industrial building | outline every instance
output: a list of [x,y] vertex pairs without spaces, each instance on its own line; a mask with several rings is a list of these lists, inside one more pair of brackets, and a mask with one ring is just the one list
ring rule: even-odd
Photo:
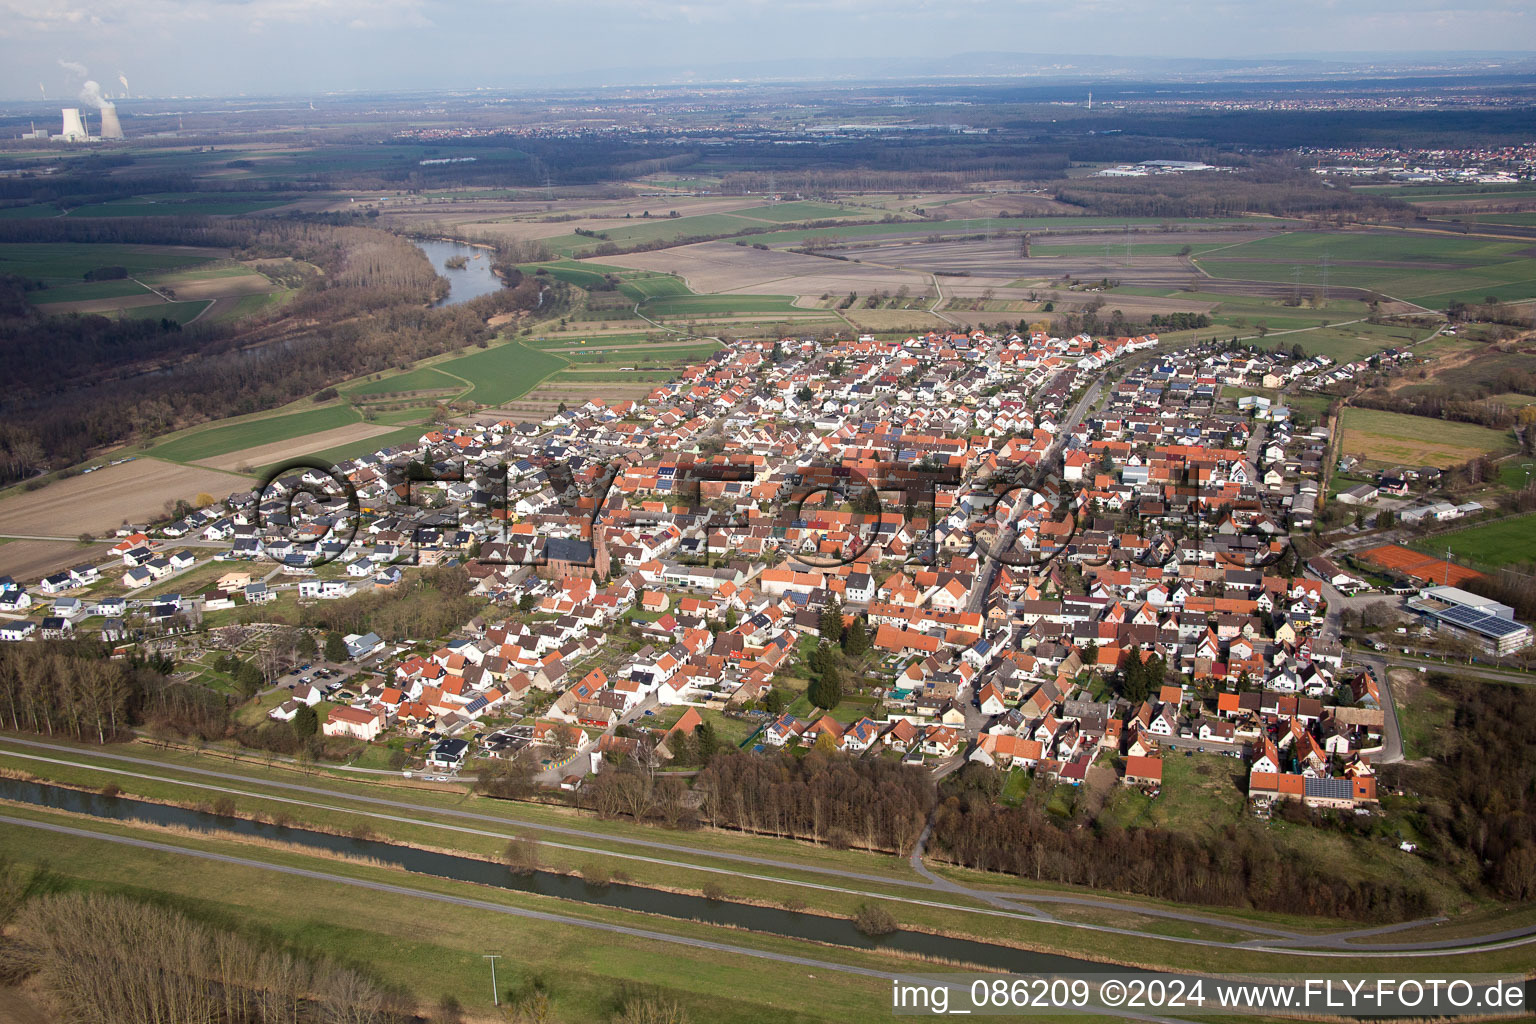
[[1426,589],[1408,603],[1408,607],[1422,615],[1444,633],[1466,638],[1487,653],[1498,656],[1510,654],[1532,645],[1532,633],[1529,626],[1515,621],[1513,608],[1455,587],[1441,586]]

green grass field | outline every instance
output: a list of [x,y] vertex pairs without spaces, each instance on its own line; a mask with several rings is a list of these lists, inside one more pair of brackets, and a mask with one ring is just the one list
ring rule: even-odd
[[1465,462],[1482,454],[1500,454],[1514,449],[1514,440],[1509,431],[1499,431],[1472,424],[1451,422],[1372,409],[1348,408],[1342,413],[1344,434],[1342,451],[1375,463],[1446,467]]
[[684,296],[693,294],[682,279],[669,275],[657,275],[641,276],[637,275],[625,278],[618,289],[627,296],[637,301],[651,300],[660,297]]
[[833,204],[814,201],[791,201],[734,211],[733,216],[783,223],[836,219],[870,219],[876,216],[874,211],[850,209]]
[[[5,856],[32,864],[46,843],[48,866],[62,888],[81,888],[167,902],[185,913],[215,921],[222,927],[252,927],[314,954],[361,964],[429,1007],[444,993],[455,994],[479,1020],[500,1019],[491,1005],[490,979],[482,952],[503,950],[498,977],[502,1000],[537,983],[549,992],[549,1024],[609,1020],[624,990],[660,992],[684,1004],[698,1021],[744,1024],[762,1020],[765,1007],[786,1024],[859,1019],[861,1006],[883,1005],[887,981],[840,973],[819,999],[808,1004],[797,996],[804,984],[801,971],[786,972],[781,964],[735,954],[699,951],[653,939],[599,932],[566,924],[512,917],[479,907],[454,907],[407,895],[380,896],[339,882],[285,875],[158,850],[141,850],[88,838],[48,834],[17,826],[0,843]],[[897,971],[899,962],[873,954],[810,947],[787,940],[652,918],[502,890],[441,881],[387,870],[199,837],[172,836],[91,821],[91,831],[140,837],[182,848],[213,850],[243,858],[310,868],[332,876],[369,879],[422,892],[439,893],[697,937],[718,936],[722,941]],[[19,815],[80,827],[81,821],[25,811]]]
[[473,386],[466,397],[492,407],[516,399],[531,390],[546,378],[568,365],[566,360],[550,352],[528,347],[518,342],[501,345],[434,365],[434,369],[473,381]]
[[700,361],[708,358],[721,347],[713,343],[660,348],[649,350],[643,345],[630,345],[613,348],[599,346],[576,352],[562,352],[562,356],[574,364],[621,364],[626,365],[648,361],[671,364]]
[[132,307],[114,311],[112,315],[125,318],[144,319],[170,319],[182,324],[186,324],[196,318],[213,303],[213,300],[190,300],[164,303],[148,306]]
[[134,280],[118,279],[102,281],[61,284],[51,284],[46,288],[25,293],[26,300],[33,305],[49,305],[57,303],[79,302],[150,294],[148,289]]
[[[1494,213],[1469,215],[1469,219],[1479,223],[1500,224],[1522,226],[1536,226],[1536,212],[1526,212]],[[1532,197],[1536,197],[1535,192]]]
[[583,383],[619,383],[632,382],[665,383],[677,376],[674,370],[637,370],[611,371],[598,369],[593,371],[579,370],[563,370],[554,374],[550,379],[557,381]]
[[[403,426],[395,430],[308,454],[323,462],[333,464],[386,448],[415,443],[428,428],[419,424]],[[420,420],[428,410],[409,410],[412,419]],[[258,467],[258,473],[265,472],[279,463],[274,463],[267,466]],[[379,423],[389,422],[385,416],[380,416]]]
[[691,316],[766,313],[803,313],[813,312],[792,305],[794,295],[750,295],[716,294],[712,295],[689,295],[656,299],[646,303],[640,308],[646,315],[654,317],[687,317]]
[[232,307],[227,307],[226,311],[212,315],[212,319],[217,322],[228,322],[263,313],[288,301],[295,292],[291,289],[279,289],[265,294],[253,294],[240,296]]
[[[1443,558],[1448,546],[1457,560],[1488,568],[1497,568],[1536,561],[1536,518],[1526,516],[1437,536],[1411,545],[1417,550]],[[1520,475],[1523,483],[1523,470]]]
[[1214,277],[1275,283],[1299,282],[1306,289],[1323,285],[1323,257],[1328,257],[1328,285],[1369,289],[1436,308],[1453,300],[1476,301],[1490,294],[1508,300],[1536,296],[1536,261],[1519,255],[1528,247],[1516,242],[1419,234],[1295,232],[1239,243],[1199,261],[1201,268]]
[[462,390],[467,386],[463,381],[431,367],[418,367],[417,369],[348,387],[344,392],[350,397],[362,397],[412,391],[449,389]]
[[248,199],[211,197],[207,194],[189,193],[173,197],[159,197],[143,196],[97,204],[91,204],[70,210],[68,216],[75,218],[150,217],[167,216],[235,216],[269,209],[288,204],[289,199]]
[[132,275],[201,264],[220,257],[212,251],[160,246],[77,243],[0,243],[0,273],[14,274],[51,283],[81,283],[85,272],[102,267],[122,266]]
[[1384,195],[1410,202],[1444,201],[1450,199],[1503,198],[1536,198],[1536,190],[1525,183],[1449,184],[1401,184],[1379,184],[1351,186],[1351,190],[1376,195]]
[[0,208],[0,220],[33,219],[58,216],[60,212],[57,207],[50,204],[33,204],[24,206],[13,206]]
[[316,409],[256,419],[220,426],[193,428],[179,436],[156,445],[149,451],[151,455],[171,461],[190,462],[211,458],[252,447],[295,438],[357,422],[360,416],[348,405],[332,405]]

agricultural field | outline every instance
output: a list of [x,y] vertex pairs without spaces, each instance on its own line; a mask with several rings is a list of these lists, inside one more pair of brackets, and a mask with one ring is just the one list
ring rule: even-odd
[[642,305],[641,309],[646,315],[657,318],[763,313],[782,314],[807,312],[793,304],[794,297],[789,295],[747,295],[711,294],[710,295],[672,296],[652,300]]
[[519,342],[511,342],[433,365],[435,370],[473,381],[473,386],[465,397],[483,405],[497,406],[524,395],[549,376],[567,365],[566,360],[548,351],[530,348]]
[[1536,562],[1536,518],[1524,516],[1436,536],[1413,544],[1414,548],[1430,554],[1443,556],[1448,547],[1456,560],[1489,569]]
[[[266,309],[291,294],[249,265],[222,260],[217,250],[182,247],[60,243],[56,244],[0,244],[0,271],[43,281],[48,287],[27,293],[28,301],[48,313],[96,313],[162,317],[186,324],[205,315],[215,320],[230,320]],[[107,267],[123,267],[129,277],[91,282],[81,280],[87,271]]]
[[1348,408],[1343,412],[1341,453],[1356,456],[1368,463],[1383,467],[1406,466],[1435,466],[1444,468],[1466,462],[1481,455],[1498,455],[1515,449],[1512,434],[1471,424],[1450,422],[1416,416],[1369,409]]
[[431,367],[419,367],[413,370],[387,376],[345,388],[344,393],[350,398],[366,400],[371,397],[423,391],[461,391],[467,386],[467,382]]
[[103,267],[122,266],[132,276],[199,265],[224,257],[223,251],[196,247],[73,243],[0,243],[0,272],[40,280],[48,284],[79,284],[87,271]]
[[[348,425],[306,434],[292,438],[241,449],[219,456],[202,460],[198,464],[212,468],[238,472],[269,466],[288,459],[314,456],[318,453],[361,443],[383,434],[392,433],[390,427],[371,423],[354,423]],[[415,428],[418,435],[422,428]]]
[[620,267],[674,274],[696,293],[790,293],[813,299],[827,293],[842,295],[854,290],[862,294],[877,290],[895,292],[904,286],[915,295],[932,289],[928,275],[898,268],[867,266],[858,263],[736,245],[732,242],[708,242],[652,252],[605,257],[604,262]]
[[1529,247],[1519,242],[1478,238],[1383,232],[1338,233],[1298,232],[1253,240],[1194,261],[1203,272],[1215,278],[1277,284],[1298,284],[1306,289],[1323,286],[1323,258],[1327,257],[1327,286],[1373,291],[1436,309],[1454,300],[1479,301],[1490,294],[1506,300],[1536,297],[1536,261],[1524,255]]
[[1466,217],[1475,222],[1496,225],[1508,225],[1526,227],[1536,226],[1536,211],[1517,211],[1519,212],[1473,214]]
[[105,554],[105,547],[87,546],[72,540],[50,541],[22,540],[6,540],[0,543],[0,574],[19,579],[35,579],[84,562],[98,562]]
[[26,293],[27,301],[48,311],[67,311],[64,307],[127,297],[141,297],[150,302],[160,302],[150,290],[138,281],[129,279],[62,284],[51,284],[46,288]]
[[[325,439],[316,437],[305,451],[305,455],[325,463],[332,464],[382,449],[417,442],[427,428],[419,424],[392,427],[385,425],[366,433],[359,431],[355,433],[352,440],[335,443],[323,448],[316,447],[318,443],[326,443]],[[276,463],[256,466],[259,474],[270,471]],[[411,410],[411,419],[419,420],[424,417],[424,410]]]
[[170,461],[189,463],[202,461],[256,447],[307,436],[356,424],[359,420],[359,414],[349,406],[337,404],[299,412],[245,419],[234,423],[191,428],[158,443],[149,451],[152,456]]
[[166,302],[120,309],[115,311],[118,317],[132,318],[170,319],[184,326],[204,316],[215,303],[211,300]]
[[268,210],[287,205],[292,201],[288,198],[256,197],[245,195],[225,195],[209,193],[166,193],[134,197],[78,207],[68,211],[68,216],[76,218],[145,217],[172,216],[235,216]]
[[721,346],[710,343],[660,343],[612,347],[605,345],[579,349],[563,348],[554,350],[574,365],[579,364],[654,362],[677,364],[700,362],[709,358]]
[[203,467],[179,465],[156,458],[142,458],[57,481],[35,491],[14,490],[0,500],[0,535],[72,538],[82,533],[107,533],[126,521],[141,521],[164,514],[166,506],[182,499],[191,500],[201,492],[219,498],[250,487],[249,479]]
[[1448,183],[1444,184],[1380,184],[1351,186],[1351,190],[1369,194],[1386,196],[1412,203],[1445,201],[1452,199],[1497,199],[1536,198],[1536,190],[1525,184],[1474,183],[1468,184]]

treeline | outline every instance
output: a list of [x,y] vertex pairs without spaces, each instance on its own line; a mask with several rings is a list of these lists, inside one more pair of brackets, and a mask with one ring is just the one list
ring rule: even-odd
[[10,729],[105,743],[129,727],[141,705],[145,686],[135,667],[127,662],[108,660],[97,646],[83,643],[42,643],[34,644],[7,644],[0,648],[0,718]]
[[1055,329],[1064,336],[1084,333],[1097,336],[1130,337],[1163,331],[1187,330],[1208,327],[1213,323],[1205,313],[1173,313],[1153,316],[1147,321],[1130,320],[1120,309],[1113,309],[1107,317],[1102,314],[1103,298],[1095,298],[1084,309],[1077,311],[1058,312],[1054,318]]
[[51,317],[24,302],[14,289],[0,289],[0,343],[0,369],[13,384],[0,401],[0,415],[14,427],[0,436],[0,483],[30,475],[40,469],[79,461],[94,449],[215,419],[273,408],[350,377],[407,366],[414,360],[488,342],[493,335],[485,320],[502,312],[556,307],[563,285],[522,279],[514,268],[502,278],[511,286],[468,303],[439,308],[428,306],[445,286],[421,251],[402,238],[373,228],[280,220],[125,219],[94,221],[0,221],[0,241],[122,243],[221,246],[245,259],[292,256],[323,268],[287,306],[262,321],[179,330],[91,316]]
[[[1042,881],[1113,890],[1172,901],[1375,921],[1393,921],[1428,915],[1434,911],[1426,892],[1394,880],[1358,879],[1344,876],[1314,857],[1280,849],[1258,823],[1229,826],[1206,838],[1155,828],[1118,829],[1059,824],[1039,801],[1027,800],[1017,807],[999,807],[994,798],[995,772],[967,769],[945,787],[949,794],[935,814],[933,842],[951,861],[974,869],[1011,873]],[[976,777],[983,771],[992,776],[983,787]],[[1031,791],[1051,788],[1037,780]]]
[[1487,382],[1394,390],[1374,389],[1358,394],[1352,401],[1357,406],[1459,422],[1468,422],[1498,430],[1507,430],[1521,422],[1521,407],[1496,400],[1492,396],[1510,393],[1536,395],[1536,374],[1515,370],[1506,370]]
[[33,896],[20,905],[0,948],[0,980],[12,985],[30,980],[63,1010],[62,1018],[80,1024],[166,1024],[173,1021],[212,1024],[404,1024],[415,1019],[413,1001],[353,968],[299,954],[273,943],[197,921],[169,908],[112,894],[57,893]]
[[1251,170],[1232,172],[1209,171],[1134,177],[1073,179],[1055,188],[1055,199],[1098,216],[1178,217],[1216,217],[1255,214],[1335,218],[1350,221],[1402,216],[1412,211],[1402,202],[1326,187],[1315,175],[1289,166],[1271,165]]
[[[1536,899],[1536,709],[1521,686],[1461,679],[1434,672],[1428,679],[1432,688],[1449,700],[1453,719],[1447,727],[1434,730],[1433,766],[1402,765],[1411,786],[1425,798],[1413,822],[1428,855],[1440,863],[1461,865],[1505,899],[1523,902]],[[1529,608],[1531,595],[1528,589],[1523,598]]]
[[1509,606],[1514,609],[1516,619],[1523,621],[1536,620],[1536,577],[1518,572],[1506,570],[1500,570],[1494,573],[1482,575],[1468,580],[1461,584],[1465,589]]
[[694,783],[700,813],[711,826],[908,854],[919,835],[936,796],[928,774],[880,759],[858,759],[814,750],[801,760],[789,754],[762,756],[736,750],[716,754]]

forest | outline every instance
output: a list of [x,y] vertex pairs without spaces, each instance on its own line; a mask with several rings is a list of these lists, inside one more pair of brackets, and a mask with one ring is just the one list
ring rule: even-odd
[[1452,718],[1446,727],[1433,731],[1435,747],[1430,762],[1396,766],[1404,781],[1421,796],[1420,808],[1412,820],[1430,857],[1468,871],[1505,899],[1524,902],[1536,898],[1536,738],[1536,709],[1523,687],[1430,673],[1428,684],[1449,702]]
[[733,750],[716,754],[696,779],[694,790],[703,819],[712,826],[860,848],[908,853],[920,834],[933,800],[933,786],[926,773],[880,759],[861,759],[814,750],[801,760],[789,754],[759,755]]
[[1084,213],[1101,216],[1180,217],[1226,217],[1250,214],[1320,218],[1344,222],[1399,219],[1412,215],[1410,206],[1403,202],[1330,187],[1315,174],[1277,160],[1232,173],[1208,172],[1135,178],[1077,178],[1061,184],[1054,190],[1057,201],[1080,208]]
[[1172,901],[1374,921],[1398,921],[1434,913],[1426,892],[1402,882],[1349,878],[1316,857],[1282,849],[1260,822],[1248,820],[1205,837],[1157,828],[1105,828],[1096,821],[1082,825],[1058,821],[1043,803],[1051,787],[1036,780],[1023,803],[1010,808],[995,800],[999,775],[976,764],[945,780],[943,799],[935,813],[933,838],[937,851],[956,863],[981,870],[1006,872],[1035,880],[1113,890]]
[[104,743],[118,736],[141,716],[150,687],[165,678],[149,666],[108,659],[97,644],[81,642],[64,644],[7,644],[0,647],[0,722],[12,729]]

